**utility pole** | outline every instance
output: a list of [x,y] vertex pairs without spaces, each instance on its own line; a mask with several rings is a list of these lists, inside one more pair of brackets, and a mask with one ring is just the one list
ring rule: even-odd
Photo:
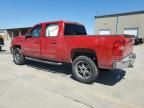
[[117,14],[116,19],[116,35],[118,35],[118,26],[119,20],[119,16]]

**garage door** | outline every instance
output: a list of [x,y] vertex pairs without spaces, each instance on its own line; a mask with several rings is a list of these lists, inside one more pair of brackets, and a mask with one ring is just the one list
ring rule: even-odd
[[101,35],[110,35],[111,31],[110,33],[110,30],[100,30],[99,33]]
[[125,29],[124,32],[124,34],[134,35],[136,38],[138,35],[138,29]]

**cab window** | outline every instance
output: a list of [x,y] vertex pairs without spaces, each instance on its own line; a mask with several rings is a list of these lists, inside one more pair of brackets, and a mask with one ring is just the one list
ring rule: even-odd
[[81,35],[87,35],[87,33],[85,27],[83,25],[73,24],[65,24],[65,28],[64,35],[67,36],[76,35],[74,36]]
[[45,37],[54,37],[58,36],[59,26],[58,24],[51,24],[47,25],[45,33]]
[[32,37],[37,38],[39,38],[41,33],[42,26],[40,25],[38,26],[37,26],[30,31],[30,35],[32,35]]

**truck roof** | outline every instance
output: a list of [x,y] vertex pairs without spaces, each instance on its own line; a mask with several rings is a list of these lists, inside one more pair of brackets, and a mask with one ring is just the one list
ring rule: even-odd
[[45,22],[39,23],[42,24],[55,23],[60,23],[58,22],[64,23],[75,24],[80,25],[84,25],[77,22],[74,22],[70,21],[58,20],[60,21],[55,21]]

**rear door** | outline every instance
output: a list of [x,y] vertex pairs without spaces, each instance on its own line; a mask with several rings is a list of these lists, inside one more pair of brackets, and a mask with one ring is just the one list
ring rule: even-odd
[[43,35],[44,35],[42,39],[41,40],[41,55],[43,59],[54,61],[61,61],[61,54],[60,45],[60,41],[59,28],[60,28],[58,23],[53,23],[55,24],[49,24],[45,25],[45,30]]
[[31,37],[29,38],[25,38],[25,40],[23,44],[23,49],[24,55],[31,57],[38,58],[40,58],[40,48],[41,42],[40,38],[41,36],[42,26],[40,25],[35,26],[31,31],[30,29],[29,35],[31,35]]

